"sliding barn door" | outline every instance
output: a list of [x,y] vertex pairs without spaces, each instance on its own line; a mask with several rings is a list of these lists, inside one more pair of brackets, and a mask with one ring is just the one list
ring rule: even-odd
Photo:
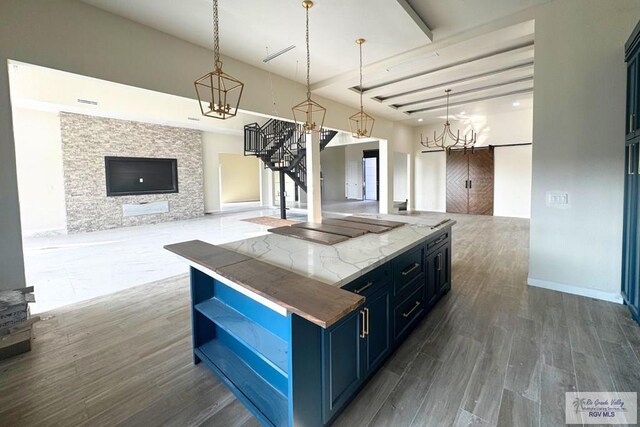
[[493,149],[476,149],[468,153],[469,164],[468,187],[469,196],[468,207],[469,205],[468,213],[479,215],[493,215],[494,189],[494,156]]
[[446,156],[446,172],[447,176],[446,197],[446,211],[450,213],[467,213],[469,208],[468,203],[469,199],[468,188],[468,175],[469,169],[468,154],[463,151],[455,151],[451,150]]

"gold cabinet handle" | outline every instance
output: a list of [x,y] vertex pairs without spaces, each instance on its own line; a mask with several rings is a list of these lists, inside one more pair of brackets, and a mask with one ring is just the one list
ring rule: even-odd
[[410,268],[408,270],[402,271],[402,275],[405,276],[406,276],[419,267],[419,263],[414,263],[414,265]]
[[367,284],[360,288],[356,290],[353,292],[358,294],[371,287],[372,285],[373,287],[373,282],[368,282]]
[[634,174],[632,170],[632,160],[633,162],[632,153],[632,147],[630,144],[628,147],[628,175],[632,175]]
[[438,265],[437,270],[440,271],[441,271],[442,267],[442,253],[439,253],[438,256]]
[[447,235],[445,235],[441,237],[432,244],[435,245],[436,245],[440,243],[445,240],[446,236]]
[[360,338],[364,338],[366,337],[365,328],[366,319],[366,315],[365,311],[361,310],[360,312],[361,318],[361,327]]
[[629,133],[633,132],[634,130],[634,125],[633,120],[635,116],[635,114],[634,113],[630,113],[629,120]]
[[410,316],[420,305],[421,304],[420,301],[416,301],[415,305],[414,306],[409,312],[405,313],[402,314],[402,316],[406,318]]
[[366,320],[365,324],[366,326],[364,331],[364,335],[367,336],[369,335],[369,321],[370,317],[369,312],[369,308],[364,308],[365,316]]

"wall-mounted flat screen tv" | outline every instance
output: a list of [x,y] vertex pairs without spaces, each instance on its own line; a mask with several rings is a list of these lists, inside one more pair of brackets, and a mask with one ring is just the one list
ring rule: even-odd
[[114,196],[147,194],[178,193],[177,159],[125,157],[105,157],[106,186],[107,196]]

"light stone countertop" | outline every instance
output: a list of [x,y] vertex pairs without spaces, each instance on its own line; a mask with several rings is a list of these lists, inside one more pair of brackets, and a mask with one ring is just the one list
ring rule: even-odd
[[331,246],[314,243],[299,239],[270,233],[266,235],[224,244],[220,246],[310,278],[335,286],[340,287],[348,283],[381,265],[413,246],[425,241],[431,236],[454,225],[456,221],[450,220],[435,229],[430,228],[437,223],[433,218],[416,217],[401,215],[362,215],[357,216],[403,222],[408,224],[381,234],[369,233]]

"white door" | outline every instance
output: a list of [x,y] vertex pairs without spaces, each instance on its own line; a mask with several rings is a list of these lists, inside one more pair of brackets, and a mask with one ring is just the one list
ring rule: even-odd
[[346,195],[347,199],[361,199],[360,184],[359,172],[360,166],[359,162],[356,160],[354,161],[349,161],[347,165],[346,188]]
[[365,194],[365,200],[377,200],[377,158],[364,158],[364,172]]

